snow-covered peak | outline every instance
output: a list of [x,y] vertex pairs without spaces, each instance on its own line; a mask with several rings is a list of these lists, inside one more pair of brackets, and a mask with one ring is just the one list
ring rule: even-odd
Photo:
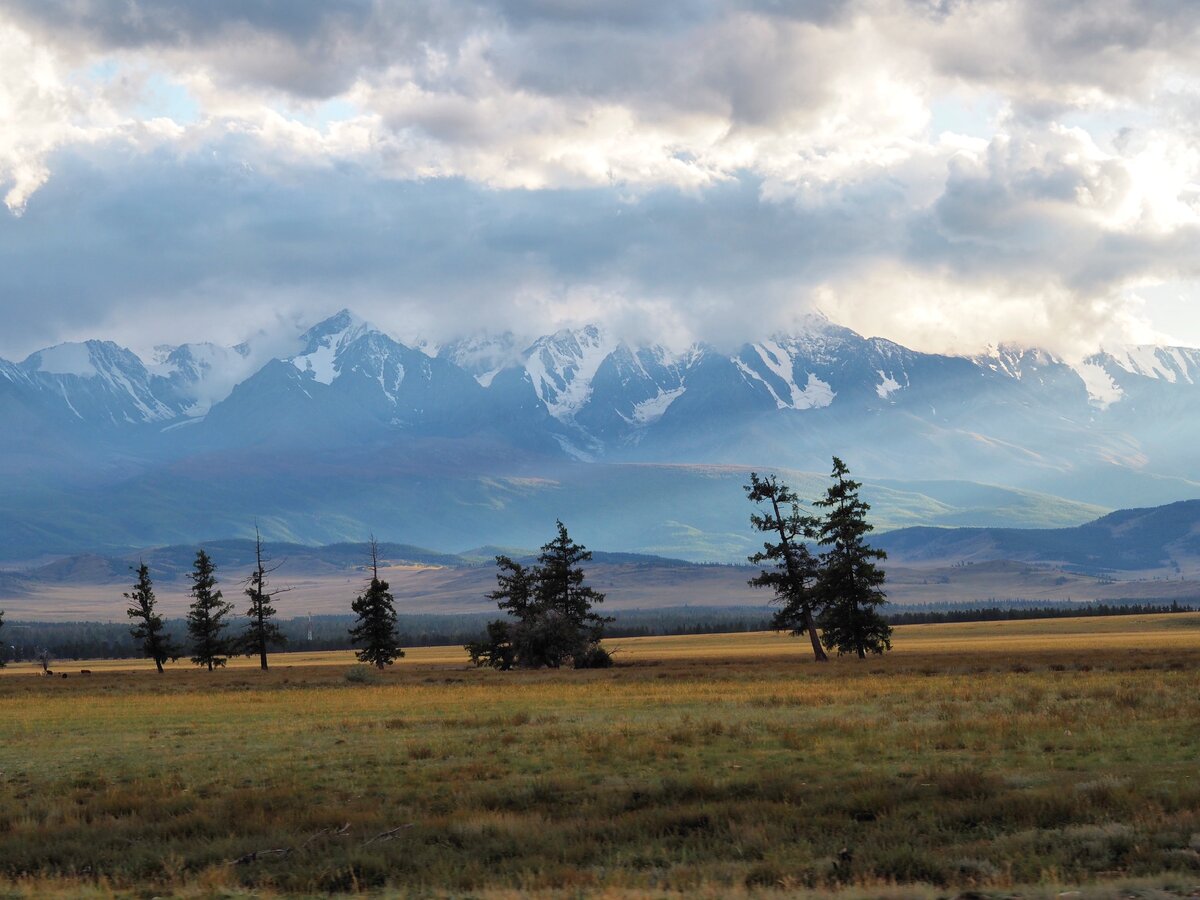
[[345,308],[333,316],[314,326],[301,336],[302,352],[288,361],[303,373],[310,374],[313,379],[324,384],[331,384],[339,372],[338,359],[343,350],[363,335],[377,331],[368,323]]
[[1003,343],[998,345],[990,345],[984,353],[970,358],[977,364],[1000,374],[1019,380],[1041,369],[1064,364],[1061,359],[1043,349],[1026,347],[1009,343]]
[[136,423],[169,420],[179,413],[178,407],[172,399],[158,396],[151,384],[150,374],[138,356],[131,351],[109,341],[90,340],[82,343],[65,343],[36,352],[21,363],[20,368],[34,384],[48,390],[76,418],[87,421],[125,422]]
[[313,326],[301,335],[300,342],[302,348],[301,355],[311,353],[320,348],[326,348],[344,346],[363,334],[372,331],[378,331],[372,325],[344,307],[332,316]]
[[100,371],[93,359],[93,344],[100,344],[96,340],[82,343],[64,343],[32,353],[22,364],[27,371],[56,375],[68,375],[86,378],[98,377]]
[[562,420],[571,419],[586,402],[591,392],[591,383],[602,362],[617,346],[598,326],[589,325],[579,329],[565,329],[538,340],[527,349],[525,367],[537,395],[554,417]]

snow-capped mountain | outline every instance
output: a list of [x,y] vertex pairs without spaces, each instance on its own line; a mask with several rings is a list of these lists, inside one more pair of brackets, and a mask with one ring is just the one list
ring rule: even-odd
[[0,471],[47,472],[67,466],[74,477],[95,465],[120,470],[158,460],[180,465],[208,454],[272,452],[279,460],[361,446],[388,448],[414,466],[451,463],[483,473],[524,458],[533,472],[569,459],[613,463],[740,463],[821,469],[835,452],[877,477],[964,478],[1067,494],[1082,500],[1127,504],[1148,486],[1168,500],[1200,483],[1200,463],[1192,454],[1200,421],[1200,350],[1166,347],[1109,348],[1073,365],[1043,350],[1002,345],[972,358],[921,353],[814,318],[795,334],[766,336],[729,352],[704,344],[680,351],[622,340],[596,325],[564,330],[523,343],[510,334],[469,337],[441,344],[434,353],[398,341],[344,309],[305,332],[286,355],[263,362],[245,345],[222,347],[201,342],[162,348],[149,366],[128,350],[100,340],[49,347],[18,363],[0,362],[0,415],[8,426],[0,445]]
[[[821,473],[837,453],[861,476],[925,486],[887,499],[905,524],[1072,523],[1084,504],[1125,507],[1200,496],[1200,350],[1168,347],[1109,348],[1074,364],[1039,349],[1001,345],[973,357],[924,354],[814,318],[793,334],[768,335],[731,350],[702,343],[682,350],[627,341],[594,325],[523,341],[513,335],[471,336],[434,346],[406,344],[343,309],[292,341],[259,334],[253,347],[288,347],[270,359],[251,347],[196,343],[160,348],[149,364],[109,341],[62,344],[0,366],[0,554],[78,548],[76,534],[137,534],[140,540],[186,540],[217,533],[204,523],[263,519],[277,534],[333,541],[376,526],[391,538],[423,542],[417,522],[429,522],[447,542],[457,533],[498,541],[511,517],[533,534],[562,510],[622,533],[621,520],[658,548],[685,547],[698,559],[745,529],[737,488],[746,469],[783,467]],[[939,497],[993,496],[977,483],[1016,487],[1019,506],[963,519]]]
[[183,414],[186,403],[167,383],[158,383],[136,354],[109,341],[91,340],[81,343],[65,343],[33,353],[19,365],[5,364],[0,368],[0,375],[6,379],[8,390],[22,395],[52,418],[114,428],[151,422],[168,422]]

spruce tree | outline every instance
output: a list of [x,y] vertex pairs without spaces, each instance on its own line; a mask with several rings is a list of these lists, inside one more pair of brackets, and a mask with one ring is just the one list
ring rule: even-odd
[[773,588],[779,608],[773,617],[773,627],[778,630],[790,630],[795,636],[808,635],[815,659],[823,663],[828,657],[822,645],[816,622],[820,607],[814,588],[818,573],[818,565],[807,545],[818,537],[818,519],[801,513],[797,494],[772,474],[762,478],[752,471],[750,484],[744,486],[748,497],[755,504],[769,504],[767,513],[751,513],[751,523],[759,531],[772,536],[772,540],[764,541],[764,549],[748,557],[751,564],[773,563],[773,569],[766,569],[749,581],[752,586]]
[[245,656],[259,656],[260,668],[264,671],[268,670],[268,651],[286,645],[286,639],[273,617],[277,612],[271,602],[274,597],[288,589],[269,590],[268,576],[278,569],[278,565],[270,567],[264,555],[261,536],[256,525],[255,557],[256,561],[255,569],[248,578],[245,593],[251,603],[246,614],[249,620],[246,630],[239,638],[238,647]]
[[606,596],[584,583],[585,574],[579,563],[592,560],[592,553],[571,539],[564,524],[560,520],[556,522],[558,535],[542,547],[536,570],[536,588],[534,593],[539,619],[535,621],[545,639],[543,643],[559,650],[546,660],[546,664],[557,667],[569,657],[576,665],[606,665],[609,659],[599,645],[604,625],[613,619],[595,613],[593,606],[604,602]]
[[363,647],[355,653],[358,661],[374,665],[381,670],[405,654],[399,647],[399,639],[396,632],[396,613],[388,582],[381,580],[378,573],[378,545],[373,536],[370,541],[372,576],[366,591],[353,601],[352,608],[359,618],[350,632],[353,644]]
[[[524,566],[505,555],[497,555],[496,562],[499,570],[497,574],[497,589],[487,594],[488,599],[496,601],[499,608],[510,616],[512,620],[495,620],[486,625],[486,637],[481,640],[467,643],[465,647],[473,664],[507,671],[519,664],[518,651],[526,634],[524,626],[533,617],[538,574],[535,569]],[[526,649],[524,664],[530,665],[528,647]]]
[[891,628],[877,609],[887,602],[883,586],[886,573],[875,563],[886,558],[886,553],[867,544],[864,537],[874,528],[865,518],[870,506],[860,499],[858,492],[862,484],[851,479],[848,468],[841,459],[833,457],[832,482],[824,498],[813,503],[827,511],[819,526],[819,545],[824,549],[815,590],[823,608],[819,623],[825,645],[841,654],[852,653],[864,659],[867,652],[880,654],[891,648]]
[[558,535],[542,547],[538,560],[536,587],[537,602],[542,609],[556,611],[591,640],[599,640],[604,624],[612,621],[611,617],[604,617],[593,611],[593,606],[604,602],[605,595],[584,584],[584,570],[577,564],[592,560],[592,553],[571,539],[565,526],[561,521],[556,521]]
[[595,612],[592,606],[603,602],[605,596],[584,583],[584,572],[578,563],[590,561],[592,554],[570,538],[565,525],[558,521],[558,537],[543,546],[537,565],[526,567],[506,556],[497,556],[497,589],[488,595],[511,618],[488,623],[486,637],[465,647],[475,665],[506,669],[518,666],[525,668],[560,667],[569,661],[576,668],[611,666],[612,658],[600,644],[604,625],[612,620]]
[[173,661],[179,658],[180,652],[172,643],[165,631],[163,619],[155,612],[156,600],[147,564],[141,562],[137,570],[137,579],[132,591],[122,595],[133,603],[127,610],[127,615],[137,623],[131,630],[132,637],[141,642],[144,655],[154,660],[158,673],[164,672],[163,664],[169,659]]
[[216,588],[215,565],[204,550],[200,548],[195,558],[194,569],[189,575],[192,585],[191,592],[193,600],[190,606],[187,621],[188,632],[192,647],[191,661],[198,666],[206,666],[210,672],[216,667],[224,667],[229,651],[229,641],[222,633],[228,624],[222,620],[233,610],[233,605],[223,600],[222,592]]

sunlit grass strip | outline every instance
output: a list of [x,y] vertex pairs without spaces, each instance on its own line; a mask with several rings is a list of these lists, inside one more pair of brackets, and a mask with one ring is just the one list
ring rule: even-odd
[[[1144,639],[1159,649],[1200,648],[1200,612],[1155,615],[1032,620],[897,626],[893,653],[903,656],[931,654],[1001,654],[1062,650],[1102,651],[1139,648]],[[805,647],[790,635],[774,632],[619,638],[606,640],[605,646],[616,653],[617,662],[636,662],[716,658],[775,657],[803,659]],[[403,668],[465,665],[468,657],[461,646],[409,648],[395,666]],[[309,666],[349,666],[355,662],[352,650],[311,652],[297,651],[271,654],[272,665],[278,668]],[[85,667],[94,673],[104,671],[141,671],[154,665],[143,660],[61,660],[51,666],[59,673],[76,674]],[[31,663],[18,663],[0,671],[0,677],[35,672],[38,667]],[[229,661],[229,669],[257,668],[257,659],[236,656]],[[190,668],[184,659],[171,668]]]

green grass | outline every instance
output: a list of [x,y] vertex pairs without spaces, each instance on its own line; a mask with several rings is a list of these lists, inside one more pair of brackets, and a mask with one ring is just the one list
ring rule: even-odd
[[627,642],[629,664],[603,672],[499,673],[464,669],[451,652],[408,661],[367,684],[348,681],[342,665],[228,671],[104,672],[63,681],[10,671],[0,685],[0,896],[306,894],[375,890],[394,893],[484,895],[514,893],[640,895],[845,891],[847,896],[1052,895],[1064,885],[1099,883],[1094,896],[1118,896],[1113,879],[1139,879],[1137,893],[1200,885],[1200,630],[1147,619],[1099,638],[1049,622],[1041,634],[1029,623],[989,624],[992,637],[962,626],[901,630],[893,657],[816,666],[792,643],[793,655],[757,652],[783,639],[730,637],[727,654],[711,637]]

